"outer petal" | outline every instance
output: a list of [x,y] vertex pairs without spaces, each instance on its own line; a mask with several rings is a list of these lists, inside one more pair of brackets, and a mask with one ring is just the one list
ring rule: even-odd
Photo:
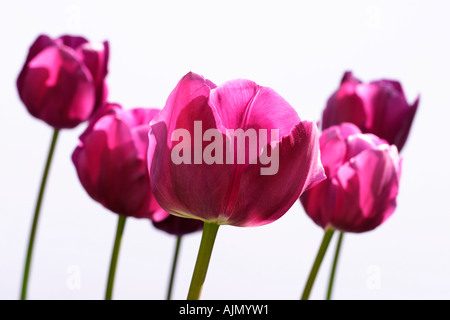
[[316,224],[324,229],[329,226],[332,214],[335,208],[335,204],[336,194],[338,190],[338,187],[334,179],[326,179],[320,183],[316,186],[306,191],[300,196],[300,200],[305,211],[308,215]]

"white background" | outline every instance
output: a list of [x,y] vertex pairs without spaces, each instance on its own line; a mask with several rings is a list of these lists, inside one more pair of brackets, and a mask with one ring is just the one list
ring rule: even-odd
[[[218,84],[234,78],[246,78],[274,89],[293,105],[302,119],[319,119],[327,98],[337,87],[344,71],[351,70],[364,81],[387,78],[400,80],[410,103],[420,94],[421,102],[408,142],[403,151],[404,165],[397,211],[387,222],[374,231],[360,235],[348,234],[345,238],[335,286],[335,299],[450,299],[449,193],[450,189],[448,127],[450,96],[450,5],[444,1],[225,1],[65,1],[6,1],[0,3],[0,299],[17,299],[19,295],[25,254],[36,196],[52,132],[51,128],[30,116],[18,98],[15,82],[30,45],[41,32],[54,37],[67,33],[83,35],[93,41],[109,40],[111,48],[108,81],[110,89],[110,101],[122,103],[126,108],[137,106],[161,107],[180,78],[189,71],[201,74]],[[78,181],[70,156],[84,125],[61,133],[52,167],[38,231],[29,289],[29,299],[103,299],[117,217],[90,199]],[[302,290],[323,234],[322,230],[310,221],[298,201],[282,218],[270,225],[254,228],[220,227],[202,297],[206,299],[298,299]],[[148,221],[128,219],[119,260],[114,299],[164,299],[167,285],[175,238],[155,229]],[[173,298],[184,299],[187,293],[200,239],[200,233],[184,237]],[[323,299],[336,238],[331,244],[312,294],[312,299]]]

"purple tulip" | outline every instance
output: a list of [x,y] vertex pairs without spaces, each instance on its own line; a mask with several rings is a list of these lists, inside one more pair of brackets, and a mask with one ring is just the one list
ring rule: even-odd
[[398,81],[386,80],[380,80],[367,83],[363,83],[353,76],[352,72],[346,72],[343,77],[340,87],[329,99],[326,107],[323,113],[322,124],[323,129],[345,122],[349,122],[358,126],[363,133],[371,133],[397,146],[398,150],[402,149],[406,141],[415,115],[419,104],[419,98],[417,98],[413,104],[409,105],[406,99],[401,85]]
[[259,226],[275,221],[290,208],[302,192],[326,178],[319,157],[318,130],[314,122],[302,121],[292,107],[272,89],[260,86],[249,80],[234,80],[218,86],[198,75],[190,73],[184,76],[170,95],[163,110],[152,120],[150,138],[154,143],[150,143],[149,162],[152,191],[159,204],[168,212],[177,216],[199,219],[204,221],[237,226]]
[[72,128],[85,121],[106,101],[107,91],[105,80],[109,56],[109,49],[108,42],[98,43],[92,43],[81,37],[70,36],[66,35],[58,38],[52,39],[45,35],[41,35],[35,41],[30,49],[24,65],[17,80],[17,86],[20,97],[31,115],[44,121],[55,129]]
[[300,198],[302,204],[306,212],[316,224],[325,229],[331,228],[346,232],[364,232],[374,229],[390,217],[396,207],[396,198],[398,193],[401,167],[401,161],[396,146],[390,145],[385,141],[371,134],[364,134],[354,125],[347,122],[338,126],[333,126],[323,131],[320,140],[321,159],[328,179],[324,181],[304,193]]

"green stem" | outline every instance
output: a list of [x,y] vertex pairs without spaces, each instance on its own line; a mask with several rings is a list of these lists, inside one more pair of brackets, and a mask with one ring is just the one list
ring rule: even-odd
[[301,299],[304,300],[308,300],[316,277],[326,252],[331,239],[334,233],[334,229],[328,229],[325,233],[320,247],[313,265],[308,279],[303,292]]
[[190,286],[189,291],[187,298],[189,300],[197,300],[200,298],[201,292],[208,268],[215,240],[219,226],[218,224],[214,223],[205,222],[204,225],[202,237],[196,262]]
[[327,300],[331,300],[331,298],[333,286],[336,270],[339,256],[342,242],[344,233],[342,232],[340,232],[338,242],[336,248],[334,259],[330,276],[328,289],[327,296]]
[[33,251],[37,228],[40,212],[41,207],[43,199],[48,176],[54,153],[59,131],[58,129],[55,129],[53,133],[45,167],[41,182],[37,200],[35,208],[34,216],[29,238],[29,242],[28,247],[24,269],[22,285],[21,296],[21,300],[26,300],[27,294],[28,283],[30,271],[32,255]]
[[181,244],[182,236],[177,236],[177,238],[174,256],[173,258],[171,274],[169,282],[169,284],[167,296],[167,300],[171,300],[172,290],[175,274],[178,258],[180,246]]
[[123,233],[125,225],[126,219],[128,217],[119,215],[116,234],[114,244],[113,250],[111,258],[110,266],[106,291],[105,300],[111,300],[112,298],[113,289],[116,270],[119,252]]

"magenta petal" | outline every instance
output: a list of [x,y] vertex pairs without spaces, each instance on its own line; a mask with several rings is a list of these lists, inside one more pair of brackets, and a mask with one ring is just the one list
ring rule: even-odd
[[228,197],[229,203],[225,206],[226,210],[223,214],[227,216],[228,223],[237,226],[258,226],[270,223],[278,219],[286,213],[299,197],[302,192],[315,185],[326,178],[321,164],[318,140],[318,130],[314,122],[302,121],[294,128],[289,136],[283,137],[281,142],[275,146],[279,151],[279,165],[277,173],[272,175],[261,175],[261,165],[252,165],[246,166],[241,175],[236,175],[233,180],[233,189],[230,193],[237,193],[236,197]]
[[92,84],[92,78],[88,70],[79,61],[74,52],[66,50],[62,50],[54,46],[50,46],[42,51],[29,62],[21,78],[21,87],[19,87],[19,93],[22,100],[32,115],[45,121],[50,125],[56,128],[69,128],[74,127],[88,118],[92,112],[94,105],[95,94]]
[[244,130],[251,128],[256,130],[261,129],[278,129],[281,138],[290,134],[290,130],[300,122],[300,118],[293,108],[277,93],[272,89],[260,86],[249,80],[231,80],[211,91],[210,104],[215,108],[216,115],[216,121],[224,134],[226,129],[235,129],[240,128]]
[[57,129],[72,128],[89,119],[93,111],[105,103],[107,96],[107,87],[104,80],[106,76],[109,53],[108,42],[98,46],[88,42],[86,38],[66,35],[54,40],[45,35],[40,35],[30,48],[24,65],[17,79],[17,88],[21,99],[27,108],[31,115],[44,121],[51,126]]
[[96,101],[95,105],[97,109],[101,105],[106,102],[107,96],[107,87],[105,82],[105,78],[108,72],[109,48],[109,44],[110,43],[106,42],[94,44],[95,43],[83,43],[77,50],[83,58],[83,62],[89,70],[92,76],[96,92]]
[[[221,206],[227,191],[227,182],[230,178],[232,165],[220,164],[194,164],[193,154],[191,157],[191,164],[174,164],[171,158],[172,142],[167,141],[168,133],[165,122],[152,123],[150,139],[150,143],[155,149],[149,151],[149,159],[153,158],[151,166],[151,176],[152,190],[160,205],[169,213],[186,217],[195,217],[205,220],[216,220],[220,212]],[[175,129],[183,129],[193,133],[194,120],[202,121],[202,135],[207,129],[215,128],[215,121],[213,115],[204,98],[200,97],[191,101],[178,116]],[[194,149],[194,139],[191,139],[191,148]]]

